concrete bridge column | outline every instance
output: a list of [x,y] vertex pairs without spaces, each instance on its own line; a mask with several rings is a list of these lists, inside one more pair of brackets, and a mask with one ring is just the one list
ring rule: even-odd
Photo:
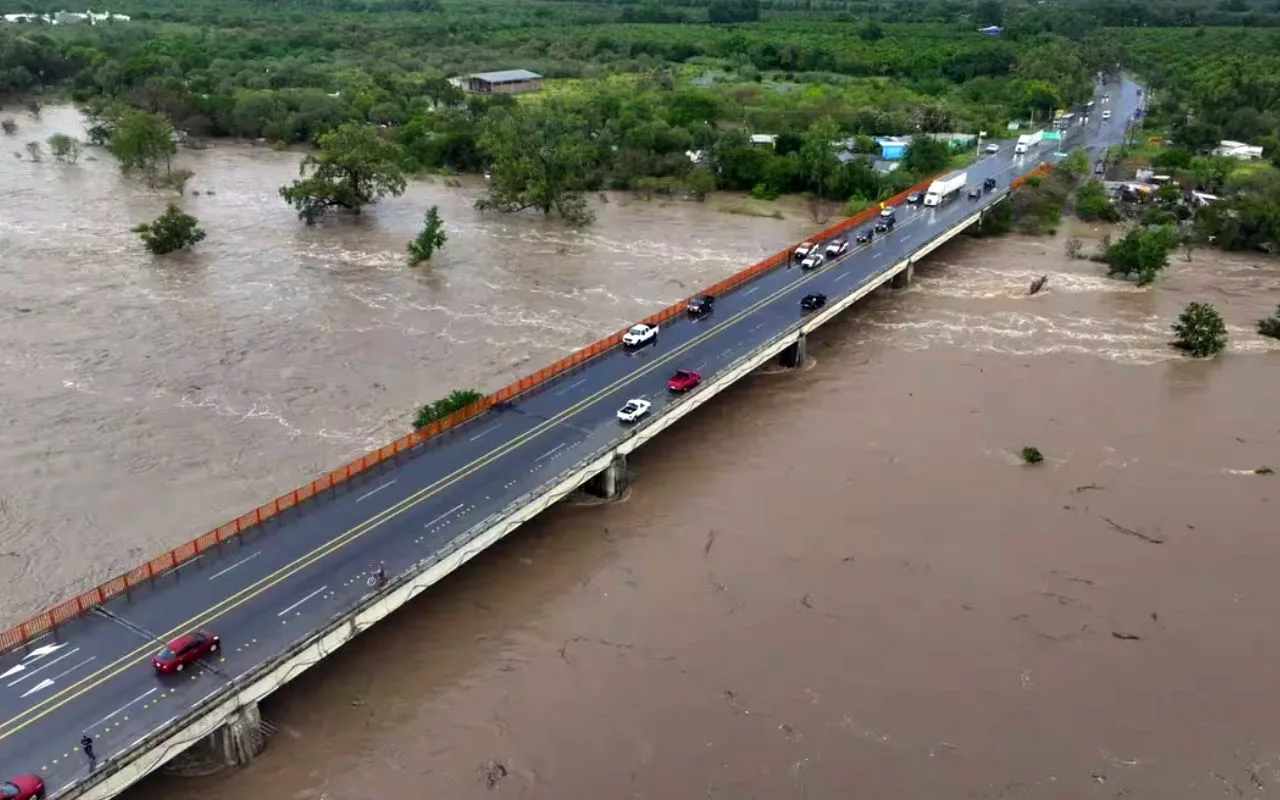
[[243,766],[249,763],[266,748],[268,737],[268,728],[262,719],[257,703],[252,703],[237,710],[223,725],[167,764],[164,771],[185,776],[201,776],[214,774],[228,768]]
[[907,266],[900,272],[893,277],[891,281],[891,287],[898,289],[904,289],[908,287],[913,279],[914,269],[914,263],[909,260]]
[[798,341],[784,349],[779,355],[779,362],[783,367],[790,368],[796,368],[804,365],[807,357],[807,336],[802,333],[799,337]]
[[607,500],[612,500],[618,497],[625,491],[628,482],[627,461],[625,455],[615,455],[610,465],[602,472],[587,482],[583,488],[588,493]]

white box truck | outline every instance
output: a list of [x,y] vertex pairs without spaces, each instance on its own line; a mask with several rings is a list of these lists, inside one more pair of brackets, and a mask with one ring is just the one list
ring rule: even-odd
[[1040,142],[1043,136],[1043,131],[1037,131],[1036,133],[1023,135],[1019,136],[1015,148],[1014,153],[1020,155],[1026,153]]
[[960,172],[955,174],[941,178],[932,182],[928,188],[923,202],[925,206],[938,206],[951,195],[963,188],[967,181],[967,172]]

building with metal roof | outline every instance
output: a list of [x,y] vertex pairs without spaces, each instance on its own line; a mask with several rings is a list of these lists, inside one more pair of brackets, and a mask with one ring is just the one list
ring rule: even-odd
[[467,77],[467,88],[470,92],[493,94],[520,94],[542,90],[542,76],[529,70],[521,69],[498,71],[473,74]]

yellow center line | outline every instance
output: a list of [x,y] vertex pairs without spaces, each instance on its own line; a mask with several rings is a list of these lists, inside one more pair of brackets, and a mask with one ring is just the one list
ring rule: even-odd
[[[818,270],[784,286],[728,319],[724,323],[701,334],[644,367],[628,374],[459,470],[382,511],[256,582],[203,611],[158,637],[165,640],[213,621],[381,525],[433,496],[600,400],[624,385],[650,373],[710,338],[743,321],[762,307],[827,271]],[[0,742],[121,673],[143,659],[138,658],[154,649],[149,642],[0,724]]]

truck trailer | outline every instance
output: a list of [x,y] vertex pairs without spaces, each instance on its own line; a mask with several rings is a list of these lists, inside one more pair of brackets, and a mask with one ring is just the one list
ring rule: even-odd
[[1014,152],[1019,155],[1027,153],[1033,147],[1039,144],[1043,137],[1043,131],[1038,131],[1032,134],[1028,134],[1019,136],[1015,148]]
[[925,206],[938,206],[951,195],[963,188],[967,181],[967,172],[960,172],[955,174],[941,178],[932,182],[927,191],[923,202]]

